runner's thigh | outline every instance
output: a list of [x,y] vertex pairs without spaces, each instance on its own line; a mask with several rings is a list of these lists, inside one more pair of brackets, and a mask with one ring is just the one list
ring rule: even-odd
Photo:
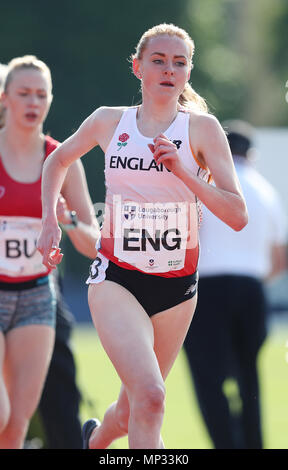
[[102,344],[114,366],[122,382],[128,389],[148,383],[162,382],[162,379],[157,359],[153,349],[154,337],[152,324],[150,319],[135,297],[125,288],[111,281],[103,281],[102,283],[90,285],[88,297],[92,318]]
[[49,365],[53,349],[55,332],[53,328],[46,325],[28,325],[21,327],[15,328],[9,331],[6,336],[5,375],[8,387],[8,391],[12,405],[13,410],[18,409],[22,411],[25,416],[30,417],[38,403]]
[[152,322],[154,330],[154,348],[164,380],[165,380],[182,346],[193,316],[197,302],[197,293],[194,297],[171,308],[157,314],[152,317]]

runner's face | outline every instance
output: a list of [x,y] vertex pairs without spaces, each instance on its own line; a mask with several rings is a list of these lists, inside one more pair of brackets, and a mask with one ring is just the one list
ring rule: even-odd
[[24,69],[16,70],[13,74],[7,90],[3,95],[3,103],[6,109],[6,123],[13,122],[23,128],[32,129],[42,125],[46,117],[50,107],[52,97],[51,92],[50,85],[46,76],[41,71],[30,68],[32,69]]
[[190,76],[190,58],[191,56],[188,44],[183,40],[176,36],[160,35],[149,40],[147,45],[143,52],[142,59],[137,61],[135,65],[142,77],[142,91],[144,95],[148,94],[158,100],[169,100],[172,98],[178,99],[184,88],[186,83]]

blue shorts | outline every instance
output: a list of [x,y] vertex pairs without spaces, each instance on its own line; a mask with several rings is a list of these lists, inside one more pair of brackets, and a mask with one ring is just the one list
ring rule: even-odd
[[47,325],[54,328],[56,319],[56,298],[54,285],[51,276],[19,284],[15,283],[11,284],[0,282],[0,330],[5,334],[11,329],[28,325]]

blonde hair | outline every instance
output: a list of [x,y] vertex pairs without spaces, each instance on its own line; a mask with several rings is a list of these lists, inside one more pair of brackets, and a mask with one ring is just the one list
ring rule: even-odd
[[39,60],[36,56],[32,55],[26,55],[22,57],[13,58],[8,64],[7,75],[4,84],[4,92],[6,92],[15,72],[16,71],[24,69],[32,69],[37,70],[41,72],[45,75],[50,86],[50,90],[52,91],[52,82],[51,73],[49,68],[43,61]]
[[8,65],[0,63],[0,91],[1,93],[4,87],[5,78],[7,73]]
[[[190,52],[190,64],[191,68],[193,67],[192,60],[195,48],[194,42],[187,32],[183,29],[173,24],[168,24],[164,23],[155,26],[146,31],[142,36],[139,41],[136,47],[136,51],[131,57],[132,61],[135,57],[136,59],[141,60],[145,49],[147,46],[149,40],[160,35],[167,35],[172,37],[175,36],[185,41],[189,48]],[[203,112],[208,112],[208,107],[205,100],[193,89],[188,81],[185,86],[183,91],[179,97],[178,103],[186,108],[198,109]]]
[[[0,97],[2,93],[4,88],[4,84],[7,72],[8,66],[0,63]],[[0,130],[4,125],[5,110],[4,107],[2,105],[1,100],[0,103]]]
[[[32,55],[23,55],[25,56],[13,58],[6,66],[1,64],[0,71],[0,92],[7,93],[8,87],[13,78],[14,73],[19,70],[28,69],[38,70],[38,71],[42,72],[47,79],[50,88],[51,96],[52,98],[52,80],[51,73],[49,68],[43,61],[39,60],[36,56]],[[5,120],[5,109],[3,105],[0,100],[0,128],[4,126]]]

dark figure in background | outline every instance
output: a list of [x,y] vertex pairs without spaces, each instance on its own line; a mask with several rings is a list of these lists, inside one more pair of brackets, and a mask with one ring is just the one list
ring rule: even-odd
[[38,409],[41,418],[45,433],[46,446],[51,449],[79,449],[82,447],[81,426],[79,414],[79,410],[82,397],[77,385],[76,374],[76,365],[70,343],[71,336],[75,320],[68,307],[64,299],[62,292],[62,279],[57,271],[54,275],[56,280],[55,284],[57,304],[56,305],[56,330],[55,343],[52,357]]
[[[194,383],[196,393],[204,420],[215,448],[251,448],[258,449],[263,447],[261,425],[260,399],[257,366],[258,353],[266,337],[266,317],[267,313],[264,281],[286,269],[286,253],[287,233],[285,225],[285,218],[278,196],[270,185],[253,167],[250,160],[253,133],[249,124],[238,121],[232,121],[225,123],[228,127],[228,139],[236,168],[248,209],[249,221],[246,227],[239,233],[233,232],[203,206],[203,221],[200,230],[201,253],[199,267],[199,294],[197,308],[184,345]],[[234,394],[234,412],[224,391],[229,380],[233,380],[235,389],[239,391],[238,396]]]

